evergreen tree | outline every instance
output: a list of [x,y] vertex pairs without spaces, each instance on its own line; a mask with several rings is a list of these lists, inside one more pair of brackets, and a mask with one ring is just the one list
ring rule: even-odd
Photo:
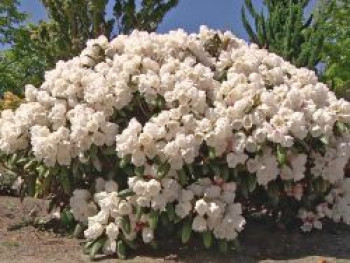
[[[241,13],[243,24],[248,34],[251,41],[257,44],[262,48],[266,48],[270,51],[275,53],[299,67],[307,67],[314,70],[319,62],[321,57],[325,35],[321,28],[322,22],[326,19],[326,15],[320,11],[315,20],[313,13],[306,18],[304,18],[305,9],[311,0],[264,0],[264,4],[267,10],[266,17],[262,9],[259,13],[254,7],[251,0],[245,0],[245,4],[242,8]],[[254,26],[249,22],[247,16],[246,9],[254,20]]]

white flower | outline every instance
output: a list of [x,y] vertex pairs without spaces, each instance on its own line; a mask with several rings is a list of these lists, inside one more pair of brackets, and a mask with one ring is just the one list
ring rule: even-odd
[[221,188],[219,186],[215,185],[211,185],[211,186],[205,188],[204,193],[204,195],[205,197],[213,199],[213,198],[217,198],[219,197],[221,192]]
[[106,233],[109,239],[114,240],[116,240],[119,234],[119,230],[118,226],[114,223],[109,223],[106,228]]
[[84,231],[84,233],[85,237],[89,240],[93,240],[97,238],[103,234],[104,228],[102,224],[97,222],[93,222],[95,223],[89,223],[88,229]]
[[219,203],[218,201],[216,202],[210,202],[208,208],[207,214],[209,217],[216,218],[220,217],[224,211],[224,208],[222,203]]
[[177,204],[175,207],[175,212],[180,218],[184,218],[185,217],[189,214],[192,209],[192,206],[190,202],[184,202]]
[[144,194],[146,193],[148,184],[145,182],[141,180],[137,180],[133,185],[132,188],[135,193],[139,196]]
[[144,164],[146,160],[145,154],[142,151],[138,150],[137,150],[132,153],[132,163],[136,165],[134,166],[140,166],[144,165]]
[[148,227],[146,227],[142,229],[142,238],[145,244],[146,243],[150,243],[154,238],[154,233],[152,229]]
[[147,187],[147,194],[152,197],[157,196],[159,193],[161,189],[161,183],[154,179],[152,179],[145,184],[147,184],[146,189]]
[[192,229],[197,232],[203,232],[207,230],[207,226],[206,221],[204,218],[204,217],[197,215],[199,216],[196,216],[193,220],[192,225]]
[[239,164],[244,164],[248,157],[246,154],[240,153],[229,153],[226,158],[227,158],[227,163],[230,168],[234,168]]
[[117,242],[116,241],[111,239],[107,239],[104,244],[103,249],[103,253],[107,255],[111,255],[115,253],[116,251],[117,246]]
[[90,222],[94,223],[107,224],[109,217],[109,212],[102,210],[100,211],[94,216],[88,218],[89,224]]
[[148,207],[150,206],[151,198],[152,197],[146,196],[140,196],[138,197],[137,197],[136,201],[137,205],[141,206],[142,207]]
[[104,186],[104,188],[107,193],[116,192],[118,191],[118,185],[115,181],[111,180],[110,180],[106,182]]
[[194,195],[192,191],[184,189],[182,189],[180,196],[181,203],[182,202],[186,202],[191,201],[194,197]]
[[208,208],[208,203],[204,200],[202,199],[200,199],[196,201],[195,206],[195,210],[200,216],[204,216],[207,212],[209,207]]
[[120,202],[118,206],[118,212],[122,215],[127,215],[131,213],[132,212],[132,208],[129,202],[125,200],[124,200],[120,201]]
[[77,189],[73,191],[73,197],[78,199],[85,200],[89,200],[91,197],[91,195],[89,191],[85,189]]

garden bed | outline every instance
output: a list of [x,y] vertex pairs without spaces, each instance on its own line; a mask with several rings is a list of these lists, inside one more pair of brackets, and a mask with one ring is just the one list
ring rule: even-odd
[[[265,224],[250,223],[240,236],[241,252],[234,252],[223,255],[214,250],[208,251],[202,249],[200,245],[196,247],[190,245],[191,249],[187,246],[183,246],[177,249],[171,243],[167,244],[159,251],[147,250],[139,251],[137,256],[131,255],[127,261],[132,262],[221,262],[256,262],[261,260],[274,261],[310,262],[350,262],[350,228],[342,225],[328,225],[324,231],[317,231],[310,234],[303,234],[297,231],[291,232],[274,228]],[[54,262],[89,262],[89,258],[81,253],[80,241],[51,231],[40,231],[32,226],[23,227],[14,231],[7,231],[8,226],[28,220],[30,214],[36,217],[45,216],[47,205],[46,201],[30,198],[26,198],[22,204],[18,198],[1,196],[0,201],[0,263],[21,262],[29,263]],[[115,258],[101,258],[97,260],[104,263],[120,261]]]

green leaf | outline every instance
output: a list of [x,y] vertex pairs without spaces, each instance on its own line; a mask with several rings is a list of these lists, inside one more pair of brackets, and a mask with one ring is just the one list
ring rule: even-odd
[[229,178],[229,168],[227,166],[223,166],[225,167],[222,167],[222,177],[225,182],[227,182]]
[[221,174],[221,170],[219,165],[215,163],[211,163],[209,166],[215,176],[220,176]]
[[83,233],[85,228],[82,224],[78,223],[79,224],[76,224],[73,234],[74,237],[78,239],[84,238],[84,237]]
[[248,175],[247,178],[247,188],[250,193],[254,191],[257,185],[256,177],[253,175]]
[[131,226],[129,217],[127,216],[123,216],[122,219],[122,228],[125,233],[129,234],[131,230]]
[[173,222],[175,218],[175,209],[174,204],[168,203],[166,207],[166,209],[168,216],[170,222]]
[[73,215],[70,211],[66,209],[67,210],[64,210],[61,214],[60,221],[61,219],[62,224],[68,228],[73,224],[75,220],[74,221],[74,217]]
[[128,240],[124,238],[122,238],[123,242],[129,247],[134,250],[136,250],[139,246],[136,242],[135,240]]
[[249,192],[247,183],[245,182],[246,183],[242,183],[241,186],[241,191],[244,198],[248,198],[249,196]]
[[192,229],[192,220],[188,219],[184,222],[184,223],[182,227],[181,236],[182,243],[184,244],[188,243],[191,237]]
[[220,252],[225,254],[226,253],[228,252],[228,244],[226,240],[220,239],[218,242]]
[[142,167],[136,167],[134,172],[136,176],[141,177],[144,175],[144,166],[140,166]]
[[34,197],[35,195],[36,178],[37,177],[33,174],[29,176],[27,180],[27,192],[29,196]]
[[144,209],[140,206],[136,206],[136,216],[137,220],[141,220],[140,219],[144,211]]
[[104,155],[116,155],[116,151],[115,147],[107,147],[102,150],[102,151]]
[[30,160],[25,166],[24,164],[24,170],[30,170],[33,166],[35,163],[35,159]]
[[282,146],[278,145],[277,148],[277,158],[280,165],[282,166],[286,164],[287,159],[285,150]]
[[325,136],[322,136],[320,139],[320,140],[324,145],[328,145],[329,143],[329,137]]
[[15,165],[16,164],[18,159],[18,155],[16,154],[17,153],[13,154],[10,160],[11,165]]
[[133,189],[127,189],[123,190],[118,193],[118,197],[123,198],[124,198],[135,195],[135,193],[131,190]]
[[157,227],[159,215],[158,212],[152,210],[150,213],[149,218],[149,225],[152,230],[155,230]]
[[339,132],[342,133],[346,133],[348,130],[347,126],[343,123],[339,122],[336,122],[336,126]]
[[181,186],[185,186],[188,182],[188,178],[184,169],[182,169],[178,171],[179,182]]
[[131,177],[129,176],[134,176],[134,170],[131,165],[127,165],[123,168],[122,168],[124,173],[128,176]]
[[208,156],[209,154],[209,159],[213,160],[214,159],[216,158],[216,153],[214,148],[210,147],[209,150]]
[[211,231],[206,231],[202,233],[203,241],[203,243],[206,249],[209,249],[211,247],[212,243],[212,239],[213,239]]
[[94,243],[94,241],[89,241],[87,242],[86,242],[83,248],[83,253],[85,254],[89,254],[90,252],[90,250],[92,246]]
[[23,157],[17,160],[17,164],[21,165],[28,162],[28,158]]
[[41,178],[43,177],[45,172],[46,172],[46,167],[42,166],[44,165],[40,165],[37,167],[36,168],[37,171],[40,179]]
[[169,163],[164,163],[158,166],[157,175],[159,179],[160,179],[164,178],[169,171],[171,167]]
[[102,170],[102,164],[100,160],[99,159],[96,154],[95,154],[91,156],[91,161],[94,168],[99,172],[103,171]]
[[50,193],[52,180],[53,175],[51,171],[50,170],[49,168],[44,175],[43,182],[43,193],[44,195],[48,195]]
[[158,245],[157,241],[153,240],[148,244],[150,245],[152,249],[157,250],[158,249]]
[[126,258],[126,249],[123,241],[121,240],[120,239],[117,243],[117,254],[119,259],[125,260]]
[[157,99],[156,104],[159,109],[163,109],[165,106],[166,101],[165,100],[162,96],[158,96]]
[[100,252],[106,240],[107,239],[99,239],[95,241],[91,247],[90,252],[90,259],[95,259],[96,254]]
[[70,180],[68,172],[66,168],[62,168],[60,171],[60,181],[64,191],[64,193],[69,194],[71,193],[71,189],[72,189]]
[[119,165],[120,168],[124,168],[130,163],[131,159],[131,155],[128,155],[124,157],[120,160]]

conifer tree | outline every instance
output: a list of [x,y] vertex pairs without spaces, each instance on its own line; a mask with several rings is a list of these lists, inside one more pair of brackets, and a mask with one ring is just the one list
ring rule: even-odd
[[[242,21],[251,41],[257,44],[262,48],[266,48],[270,51],[275,53],[290,61],[298,67],[307,67],[316,71],[316,65],[320,62],[325,35],[321,27],[322,23],[327,17],[320,10],[316,20],[312,14],[305,18],[305,9],[311,0],[264,0],[264,4],[267,10],[267,15],[262,9],[259,13],[253,5],[252,0],[245,0],[244,5],[241,11]],[[253,19],[254,23],[250,23],[247,16],[246,12],[247,10]]]

